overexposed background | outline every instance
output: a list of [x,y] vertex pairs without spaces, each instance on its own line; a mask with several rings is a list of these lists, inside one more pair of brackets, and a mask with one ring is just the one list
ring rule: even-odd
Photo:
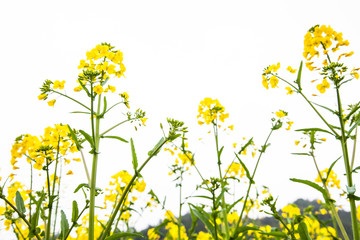
[[[308,127],[324,127],[299,95],[287,96],[284,83],[279,88],[267,90],[261,85],[261,73],[268,65],[281,62],[283,76],[296,78],[285,70],[288,65],[297,68],[302,59],[303,37],[309,28],[317,24],[332,26],[336,31],[344,33],[344,38],[350,41],[350,49],[356,51],[348,65],[359,67],[360,31],[357,27],[360,3],[356,1],[281,1],[60,1],[4,1],[0,3],[1,57],[0,62],[2,90],[0,95],[1,107],[1,175],[3,179],[12,172],[10,165],[10,150],[14,139],[24,133],[41,136],[45,127],[58,123],[70,123],[73,128],[90,129],[88,116],[68,114],[80,108],[59,96],[54,108],[37,99],[43,80],[66,80],[65,91],[73,96],[80,95],[73,92],[79,71],[77,67],[81,59],[85,59],[85,53],[101,42],[108,42],[124,52],[125,78],[113,80],[119,92],[129,93],[131,110],[142,109],[146,111],[148,119],[146,126],[134,131],[132,127],[122,127],[113,132],[127,139],[133,136],[139,161],[143,161],[149,151],[161,137],[160,122],[165,123],[167,117],[184,121],[189,128],[189,146],[196,154],[196,162],[202,171],[216,174],[216,158],[213,138],[207,134],[210,126],[197,126],[197,106],[204,97],[217,98],[231,115],[226,124],[236,126],[232,134],[221,134],[220,139],[225,146],[224,168],[232,159],[232,142],[241,143],[243,137],[253,137],[258,147],[263,143],[269,131],[272,112],[283,109],[289,112],[289,118],[295,122],[292,129]],[[321,196],[311,189],[288,181],[292,177],[314,180],[317,176],[311,159],[289,154],[298,151],[293,142],[301,137],[291,132],[282,131],[274,134],[269,148],[260,165],[255,181],[258,186],[267,185],[274,196],[280,196],[278,202],[280,207],[301,197],[307,199],[317,199]],[[178,194],[167,167],[175,161],[166,153],[161,153],[144,171],[143,175],[147,184],[147,191],[153,189],[162,200],[167,195],[167,208],[177,212]],[[98,175],[98,187],[105,187],[113,174],[123,169],[131,170],[130,145],[116,141],[104,140],[101,145]],[[340,155],[340,147],[329,139],[327,148],[319,152],[319,164],[323,170]],[[73,191],[76,183],[87,182],[80,163],[73,168],[74,176],[67,176],[66,191]],[[164,214],[147,213],[136,224],[138,230],[149,224],[155,224]],[[303,81],[310,95],[317,92],[316,86],[309,81],[318,77],[304,68]],[[185,195],[193,193],[195,185],[201,182],[193,170],[192,175],[185,182]],[[344,88],[346,95],[344,102],[353,103],[357,96],[359,84],[355,83],[352,88]],[[336,102],[330,91],[317,100],[332,108]],[[120,111],[104,121],[110,126],[123,118]],[[344,164],[339,161],[337,168],[341,178]],[[26,179],[25,171],[17,170],[18,177]],[[344,180],[341,186],[346,189]]]

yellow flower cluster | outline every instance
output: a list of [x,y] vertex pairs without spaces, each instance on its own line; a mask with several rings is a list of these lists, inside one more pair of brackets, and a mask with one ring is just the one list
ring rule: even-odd
[[[306,34],[304,38],[304,50],[303,55],[308,62],[315,56],[319,57],[320,53],[318,48],[321,44],[322,52],[326,55],[330,47],[333,52],[338,51],[340,46],[349,46],[349,41],[343,39],[343,33],[338,33],[329,26],[322,25],[321,27],[317,26],[309,30]],[[311,67],[307,65],[307,66],[311,70],[316,69]],[[333,47],[333,42],[337,44]]]
[[198,110],[199,113],[197,117],[199,119],[201,119],[197,122],[201,125],[205,123],[209,124],[211,123],[216,124],[215,120],[219,119],[223,123],[225,119],[229,117],[229,113],[225,113],[225,107],[222,106],[217,99],[205,98],[205,99],[201,101]]
[[[178,239],[179,225],[178,227],[177,220],[174,215],[171,211],[167,210],[165,214],[166,219],[167,219],[170,221],[166,224],[165,229],[169,231],[168,232],[164,239],[165,240],[169,240]],[[183,240],[187,240],[189,239],[186,233],[186,230],[184,226],[181,226],[180,229],[180,239]]]
[[29,163],[33,163],[33,168],[40,170],[42,169],[46,159],[50,162],[56,160],[57,150],[64,157],[69,151],[73,153],[78,151],[76,146],[73,140],[68,136],[69,132],[67,125],[62,125],[58,124],[53,127],[49,127],[45,128],[45,132],[43,136],[38,137],[27,134],[20,137],[15,142],[12,147],[11,152],[12,157],[10,162],[14,170],[20,168],[16,164],[21,157],[26,156]]
[[239,175],[239,171],[240,173],[240,178],[241,178],[246,175],[245,170],[241,165],[242,164],[238,163],[233,162],[228,168],[225,172],[230,174],[230,176],[234,177]]
[[278,87],[277,86],[279,82],[279,80],[275,75],[275,74],[280,67],[280,63],[277,63],[277,65],[271,65],[264,69],[264,73],[262,75],[262,82],[263,86],[267,89],[269,89],[269,82],[272,88]]
[[[124,192],[125,188],[130,182],[133,176],[130,174],[125,170],[124,170],[115,174],[111,177],[112,179],[109,183],[109,185],[114,187],[105,189],[106,191],[104,202],[104,207],[105,209],[107,205],[107,201],[111,202],[113,206],[114,205],[118,197]],[[140,182],[137,178],[133,184],[134,184],[132,188],[131,189],[131,194],[133,191],[133,189],[140,193],[145,191],[146,185],[145,181],[142,179]],[[133,204],[137,199],[135,196],[131,195],[127,195],[126,199],[125,200],[125,206],[128,206]]]
[[293,218],[299,215],[301,215],[300,209],[295,205],[294,204],[290,204],[282,208],[282,216],[285,218],[290,217],[288,218]]
[[320,175],[322,176],[317,175],[319,176],[314,180],[317,182],[322,183],[322,179],[324,179],[325,180],[327,176],[326,186],[327,185],[329,187],[335,187],[339,189],[340,189],[340,181],[337,177],[337,174],[332,170],[330,171],[328,177],[327,174],[329,170],[327,167],[326,169],[320,172]]
[[[79,64],[78,69],[83,69],[83,73],[79,74],[78,82],[81,84],[73,89],[76,93],[80,91],[84,88],[80,85],[85,85],[90,81],[95,82],[97,81],[102,82],[113,76],[120,78],[122,75],[123,77],[126,70],[125,66],[123,63],[123,53],[119,50],[114,50],[113,51],[114,47],[106,43],[102,43],[86,53],[86,60],[82,59]],[[93,91],[99,95],[104,92],[109,92],[107,91],[115,92],[115,87],[110,85],[104,90],[102,85],[99,84],[93,87]],[[93,73],[93,77],[86,76],[89,71]]]

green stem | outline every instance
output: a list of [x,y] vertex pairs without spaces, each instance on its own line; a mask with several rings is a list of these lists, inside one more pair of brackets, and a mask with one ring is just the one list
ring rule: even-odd
[[[352,170],[350,167],[347,145],[347,140],[345,130],[345,125],[344,120],[342,116],[342,106],[340,96],[339,89],[340,88],[336,87],[337,100],[338,106],[339,118],[341,129],[341,139],[340,137],[341,142],[344,160],[346,173],[348,187],[351,188],[353,187],[352,174]],[[354,240],[360,240],[356,212],[356,206],[354,196],[353,194],[349,194],[348,196],[350,204],[351,212],[351,216],[353,235]]]
[[236,238],[237,231],[239,230],[241,221],[245,210],[247,201],[249,197],[250,190],[253,183],[252,179],[253,180],[258,167],[258,165],[262,156],[265,151],[265,147],[267,144],[273,131],[274,131],[273,128],[272,128],[263,146],[264,146],[264,151],[261,151],[259,156],[255,167],[253,173],[251,177],[251,179],[249,179],[249,184],[244,202],[244,204],[242,208],[241,213],[238,220],[236,224],[236,227],[234,233],[233,238]]
[[355,161],[355,155],[356,151],[357,139],[358,128],[356,126],[355,131],[355,135],[353,148],[352,159],[350,169],[353,170],[354,163]]
[[315,107],[302,92],[302,91],[297,88],[293,85],[284,79],[278,76],[276,76],[276,77],[285,82],[294,88],[297,92],[301,94],[301,95],[307,102],[317,114],[329,128],[333,133],[334,133],[335,137],[339,137],[338,133],[335,130],[326,120],[319,112]]
[[[98,161],[100,137],[99,133],[100,123],[100,118],[96,118],[96,121],[94,125],[94,122],[93,97],[92,97],[91,102],[91,122],[92,134],[93,140],[95,145],[93,151],[93,155],[92,170],[90,186],[90,198],[89,221],[89,240],[94,240],[95,238],[95,203],[96,187],[97,165]],[[98,104],[96,117],[97,116],[101,113],[100,112],[101,98],[99,94],[98,96]],[[93,92],[92,83],[91,85],[91,97],[92,95],[93,96]]]
[[[219,149],[218,138],[218,127],[217,123],[213,123],[214,132],[215,138],[216,147],[217,157],[218,163],[217,161],[219,171],[219,175],[221,180],[221,190],[223,191],[225,187],[225,183],[223,177],[222,178],[221,161],[221,154]],[[222,211],[222,218],[225,230],[225,239],[228,240],[230,237],[228,220],[227,219],[227,211],[225,199],[225,194],[223,194],[222,197],[221,201]]]
[[127,195],[131,189],[134,182],[139,175],[141,171],[147,164],[157,153],[167,141],[167,139],[161,143],[145,161],[141,166],[135,173],[130,181],[126,187],[119,201],[116,205],[115,209],[108,222],[107,223],[106,227],[103,231],[99,240],[104,240],[110,232],[111,230],[111,226],[114,221],[117,214],[120,209],[125,201]]
[[180,206],[179,204],[179,209],[178,226],[178,240],[181,240],[181,229],[182,207],[183,203],[182,202],[182,187],[183,173],[181,169],[180,184],[179,188],[180,186],[179,202]]
[[110,131],[124,123],[129,122],[127,121],[135,120],[133,119],[128,119],[126,120],[125,120],[115,125],[107,130],[100,134],[100,138],[101,137]]
[[73,98],[72,98],[65,94],[61,93],[57,91],[52,90],[52,92],[56,93],[65,97],[77,103],[90,111],[91,109],[89,108],[85,105],[78,101]]
[[36,231],[36,229],[32,229],[31,226],[31,224],[29,223],[25,217],[25,215],[18,210],[12,203],[7,200],[5,196],[0,196],[0,198],[1,198],[14,210],[25,223],[28,227],[30,231],[32,230],[32,232],[38,240],[39,240],[43,239],[41,238],[40,237]]
[[[335,231],[336,231],[336,235],[338,238],[338,230],[336,226],[336,222],[337,223],[343,236],[346,239],[344,240],[349,240],[348,236],[341,220],[335,208],[334,204],[330,201],[329,200],[329,204],[331,209],[331,215]],[[318,166],[315,157],[313,149],[310,153],[310,154],[312,157],[317,171],[319,176],[320,177],[323,184],[323,186],[327,194],[327,197],[330,198],[330,193],[327,187],[326,182],[323,181],[320,170]]]

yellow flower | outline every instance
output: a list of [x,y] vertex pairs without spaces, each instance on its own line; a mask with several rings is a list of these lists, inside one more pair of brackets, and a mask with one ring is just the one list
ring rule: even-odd
[[76,87],[73,89],[75,92],[78,92],[82,90],[82,86],[80,85]]
[[262,80],[263,78],[262,82],[263,86],[267,89],[269,89],[268,79],[263,75],[262,76]]
[[307,62],[305,63],[307,68],[311,71],[312,71],[316,68],[312,66],[313,62]]
[[38,96],[38,100],[45,100],[47,98],[47,94],[42,94]]
[[12,221],[8,219],[5,219],[4,224],[6,226],[5,230],[8,231],[10,228]]
[[293,92],[292,88],[288,87],[284,88],[288,91],[287,94],[288,95],[292,95],[293,93]]
[[357,72],[359,69],[352,68],[354,69],[351,71],[351,75],[357,79],[359,79],[359,73]]
[[73,173],[70,169],[66,174],[67,175],[73,175]]
[[145,126],[145,122],[147,121],[147,118],[140,118],[140,120],[141,120],[143,125]]
[[274,75],[270,77],[270,84],[272,88],[278,87],[277,86],[279,82],[279,79],[275,76]]
[[100,85],[96,85],[98,86],[93,87],[93,91],[98,94],[100,94],[98,95],[102,94],[103,90],[104,91],[102,86]]
[[48,106],[54,106],[54,105],[56,101],[55,99],[47,102],[48,104]]
[[73,162],[74,161],[80,162],[82,160],[79,158],[73,158]]
[[233,147],[236,148],[237,144],[238,143],[233,143]]
[[330,85],[327,81],[325,77],[322,82],[323,83],[321,83],[317,85],[317,89],[318,89],[320,93],[325,93],[326,89],[331,87],[330,86]]
[[275,113],[277,117],[281,118],[286,116],[288,114],[285,114],[285,112],[281,110]]
[[288,66],[287,69],[290,73],[296,73],[297,69],[294,69],[290,66]]
[[231,130],[235,129],[234,128],[234,125],[230,125],[228,128]]
[[298,145],[300,142],[301,141],[295,141],[295,145]]
[[290,130],[291,127],[294,122],[292,121],[288,121],[290,122],[286,122],[288,123],[288,128],[287,126],[286,130]]
[[104,92],[108,92],[110,89],[111,92],[115,92],[116,90],[117,89],[113,86],[108,85],[108,86],[105,90]]
[[64,87],[65,81],[61,81],[61,82],[57,80],[54,82],[53,88],[55,89],[60,88],[58,89],[63,89]]

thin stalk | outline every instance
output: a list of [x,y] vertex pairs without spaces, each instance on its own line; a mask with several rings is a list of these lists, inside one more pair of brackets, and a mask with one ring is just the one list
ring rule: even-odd
[[[96,120],[94,124],[94,121],[93,98],[92,96],[91,102],[91,122],[92,134],[93,140],[95,145],[93,151],[93,157],[92,170],[90,186],[90,198],[89,221],[89,240],[94,240],[95,238],[95,205],[96,183],[97,167],[98,159],[100,138],[99,134],[100,122],[100,118],[96,117]],[[98,116],[100,113],[101,98],[99,94],[98,96],[98,101],[97,112],[96,116]],[[91,85],[91,97],[92,95],[93,97],[93,92],[92,83]]]
[[[341,139],[340,137],[341,142],[344,160],[346,172],[348,187],[351,188],[353,187],[352,174],[352,170],[350,167],[349,157],[348,155],[347,142],[345,130],[345,125],[344,120],[342,116],[342,108],[340,96],[339,89],[340,88],[336,87],[337,101],[338,104],[339,118],[341,129]],[[348,195],[351,211],[351,216],[353,235],[354,240],[360,240],[356,212],[356,206],[354,196],[351,194]]]
[[83,161],[82,160],[84,167],[87,178],[89,186],[91,182],[89,173],[86,163],[84,155],[82,150],[80,148],[79,150],[81,154],[82,159]]
[[[218,136],[218,127],[217,123],[213,123],[214,132],[215,138],[216,147],[217,157],[218,163],[217,161],[219,171],[219,175],[222,182],[221,183],[221,189],[223,192],[225,185],[223,181],[221,166],[221,159],[219,147],[218,141],[219,143]],[[227,218],[227,214],[225,198],[225,194],[223,194],[222,197],[221,202],[222,210],[222,217],[225,230],[225,238],[226,240],[230,238],[229,230],[229,226]]]
[[[343,236],[346,239],[344,240],[349,240],[349,238],[344,227],[342,222],[335,208],[334,204],[331,201],[329,202],[331,210],[331,215],[335,231],[336,231],[336,235],[337,237],[339,236],[337,226],[336,228],[336,223],[337,223]],[[323,186],[326,192],[328,197],[330,198],[330,194],[326,184],[327,183],[323,181],[320,170],[318,166],[315,157],[313,149],[310,153],[311,157],[312,156],[318,175],[321,179],[323,184]]]
[[[217,225],[216,220],[217,214],[212,214],[213,216],[214,227],[215,233],[215,240],[218,240]],[[215,202],[216,202],[214,190],[211,191],[212,195],[213,209],[213,211],[217,211],[216,210]]]
[[14,210],[25,223],[28,226],[29,230],[32,230],[32,232],[38,240],[42,240],[38,234],[35,229],[31,229],[31,225],[27,220],[24,214],[19,211],[13,204],[6,199],[6,197],[2,196],[0,197]]
[[182,199],[182,185],[183,175],[182,177],[183,173],[181,169],[180,183],[179,198],[179,209],[178,226],[178,240],[181,240],[181,228],[182,212],[182,204],[183,206]]
[[358,129],[359,128],[355,127],[355,136],[353,148],[352,159],[350,169],[353,170],[353,168],[355,160],[356,147],[357,143],[357,137]]
[[[55,238],[56,222],[58,212],[59,204],[59,199],[56,203],[55,212],[55,214],[54,218],[55,216],[54,220],[55,219],[53,227],[53,239]],[[60,174],[58,187],[57,192],[57,196],[60,196],[60,190],[61,182],[62,168],[62,164],[60,164]]]
[[133,184],[136,179],[141,171],[147,164],[151,159],[151,158],[155,156],[155,153],[157,153],[167,141],[167,140],[163,141],[153,152],[145,161],[141,166],[135,173],[130,181],[126,187],[119,201],[116,205],[114,212],[107,223],[105,230],[104,229],[99,240],[104,240],[106,236],[110,233],[111,229],[111,225],[112,225],[115,219],[116,215],[120,209],[125,200],[128,193],[132,187]]
[[[236,237],[235,234],[237,234],[238,229],[239,229],[242,218],[245,210],[247,201],[249,197],[250,190],[253,182],[252,183],[252,179],[254,179],[255,174],[258,167],[258,165],[262,156],[262,155],[265,151],[265,148],[264,151],[261,151],[259,156],[255,167],[253,173],[251,177],[251,179],[249,179],[249,184],[246,195],[244,202],[244,204],[242,208],[241,213],[238,220],[236,224],[236,229],[235,227],[234,236],[232,237]],[[273,131],[274,131],[273,128],[272,128],[263,146],[266,147],[267,143],[268,142]]]
[[55,189],[56,175],[57,168],[59,156],[59,151],[60,139],[60,135],[57,143],[57,147],[56,152],[57,150],[55,161],[55,167],[53,185],[51,190],[51,182],[49,176],[49,168],[50,164],[48,158],[46,158],[47,164],[46,173],[47,173],[48,193],[49,199],[48,210],[49,208],[48,218],[47,223],[48,221],[47,227],[46,225],[45,239],[50,239],[51,233],[51,223],[53,206],[53,202],[54,198],[53,199]]
[[333,133],[334,133],[335,137],[339,137],[338,133],[335,130],[326,120],[319,112],[315,107],[302,92],[301,90],[297,88],[293,85],[284,79],[280,77],[273,74],[275,76],[281,80],[285,82],[294,88],[307,102],[311,107],[323,121]]
[[127,121],[135,120],[133,119],[128,119],[126,120],[125,120],[115,125],[107,130],[100,134],[100,138],[101,137],[110,131],[124,123],[129,122]]
[[52,92],[56,93],[65,97],[77,103],[85,108],[90,111],[91,109],[89,108],[85,105],[78,101],[73,98],[72,98],[65,94],[61,93],[57,91],[52,90]]

